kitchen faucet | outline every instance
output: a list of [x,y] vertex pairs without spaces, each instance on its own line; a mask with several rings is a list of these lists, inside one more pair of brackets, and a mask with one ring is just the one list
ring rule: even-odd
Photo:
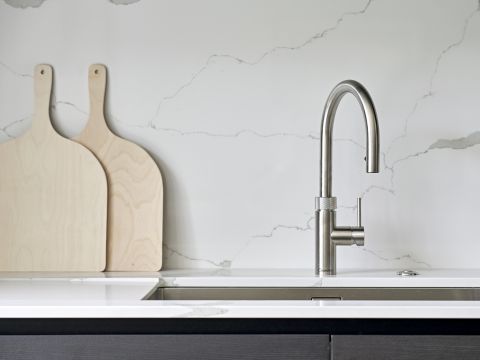
[[337,204],[336,197],[332,197],[332,146],[333,124],[337,108],[344,95],[349,93],[355,96],[361,107],[365,119],[366,129],[366,172],[371,173],[379,173],[379,137],[377,117],[373,102],[369,94],[363,85],[353,80],[346,80],[338,84],[331,92],[326,102],[322,118],[320,139],[321,143],[320,156],[320,196],[316,197],[315,212],[315,274],[320,275],[334,275],[336,271],[336,246],[343,245],[343,246],[356,244],[358,246],[364,246],[364,229],[361,223],[361,197],[357,201],[357,226],[351,227],[336,226],[336,210]]

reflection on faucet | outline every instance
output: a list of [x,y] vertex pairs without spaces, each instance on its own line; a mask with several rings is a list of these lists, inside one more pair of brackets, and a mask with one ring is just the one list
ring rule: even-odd
[[377,117],[373,102],[367,90],[358,82],[351,80],[347,80],[340,83],[333,89],[328,98],[324,109],[321,126],[320,179],[320,196],[316,198],[316,204],[315,217],[316,221],[315,242],[315,274],[320,275],[332,275],[336,273],[336,245],[351,245],[364,246],[364,229],[361,223],[361,199],[359,198],[357,204],[357,227],[340,227],[336,225],[336,197],[332,197],[332,146],[333,124],[337,108],[343,96],[348,93],[353,94],[361,106],[365,120],[367,136],[366,147],[366,172],[371,173],[379,173],[379,137]]

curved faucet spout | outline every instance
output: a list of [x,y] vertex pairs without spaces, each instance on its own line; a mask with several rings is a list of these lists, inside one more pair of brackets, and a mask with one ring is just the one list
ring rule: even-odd
[[347,80],[338,84],[332,91],[327,100],[322,118],[321,131],[320,196],[315,199],[315,246],[315,274],[323,274],[332,275],[336,273],[336,246],[347,246],[352,245],[363,246],[365,237],[364,228],[361,223],[361,199],[358,199],[357,212],[357,226],[352,227],[336,226],[336,197],[332,197],[332,149],[333,127],[337,107],[345,94],[350,93],[355,96],[361,107],[365,119],[366,129],[366,158],[367,172],[374,173],[379,172],[379,132],[376,112],[371,97],[365,88],[358,82],[351,80]]
[[333,89],[328,98],[324,109],[321,126],[321,152],[320,197],[331,197],[332,187],[332,143],[334,119],[338,105],[345,94],[349,93],[355,96],[361,107],[365,119],[366,129],[366,170],[370,173],[375,173],[379,172],[379,135],[377,117],[373,102],[368,92],[363,85],[356,81],[352,80],[347,80],[341,82]]

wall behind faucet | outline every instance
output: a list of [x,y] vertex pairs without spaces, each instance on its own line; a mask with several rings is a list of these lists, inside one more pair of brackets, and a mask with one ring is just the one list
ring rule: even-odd
[[353,98],[347,96],[339,107],[334,132],[333,190],[339,201],[338,222],[347,225],[354,224],[356,196],[364,196],[363,218],[366,231],[365,247],[341,248],[338,257],[338,268],[478,268],[480,201],[480,6],[479,0],[412,0],[406,1],[384,0],[260,0],[179,0],[0,0],[0,142],[20,135],[30,126],[33,107],[32,70],[36,63],[48,62],[55,67],[55,97],[51,112],[57,129],[68,137],[78,133],[86,123],[88,110],[87,70],[90,63],[101,62],[109,67],[108,118],[114,132],[145,147],[157,161],[164,175],[166,196],[165,267],[232,268],[313,268],[313,205],[319,186],[319,122],[327,95],[336,83],[349,77],[363,83],[372,94],[378,113],[381,136],[382,164],[380,174],[366,174],[364,160],[365,129],[361,113]]

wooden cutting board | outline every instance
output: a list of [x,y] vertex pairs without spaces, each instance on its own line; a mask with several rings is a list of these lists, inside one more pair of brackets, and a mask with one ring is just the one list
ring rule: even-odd
[[157,165],[147,152],[140,147],[113,134],[108,127],[104,115],[104,101],[106,89],[107,71],[105,65],[95,64],[89,67],[90,117],[84,130],[75,140],[92,151],[100,161],[106,171],[109,188],[108,206],[107,271],[157,271],[161,269],[162,263],[163,196],[163,183],[161,173]]
[[49,113],[53,71],[49,65],[38,65],[35,69],[34,79],[35,111],[31,128],[22,136],[0,145],[0,271],[101,271],[105,269],[106,255],[106,232],[107,188],[106,176],[100,164],[91,152],[82,146],[59,135],[54,129],[51,123]]

